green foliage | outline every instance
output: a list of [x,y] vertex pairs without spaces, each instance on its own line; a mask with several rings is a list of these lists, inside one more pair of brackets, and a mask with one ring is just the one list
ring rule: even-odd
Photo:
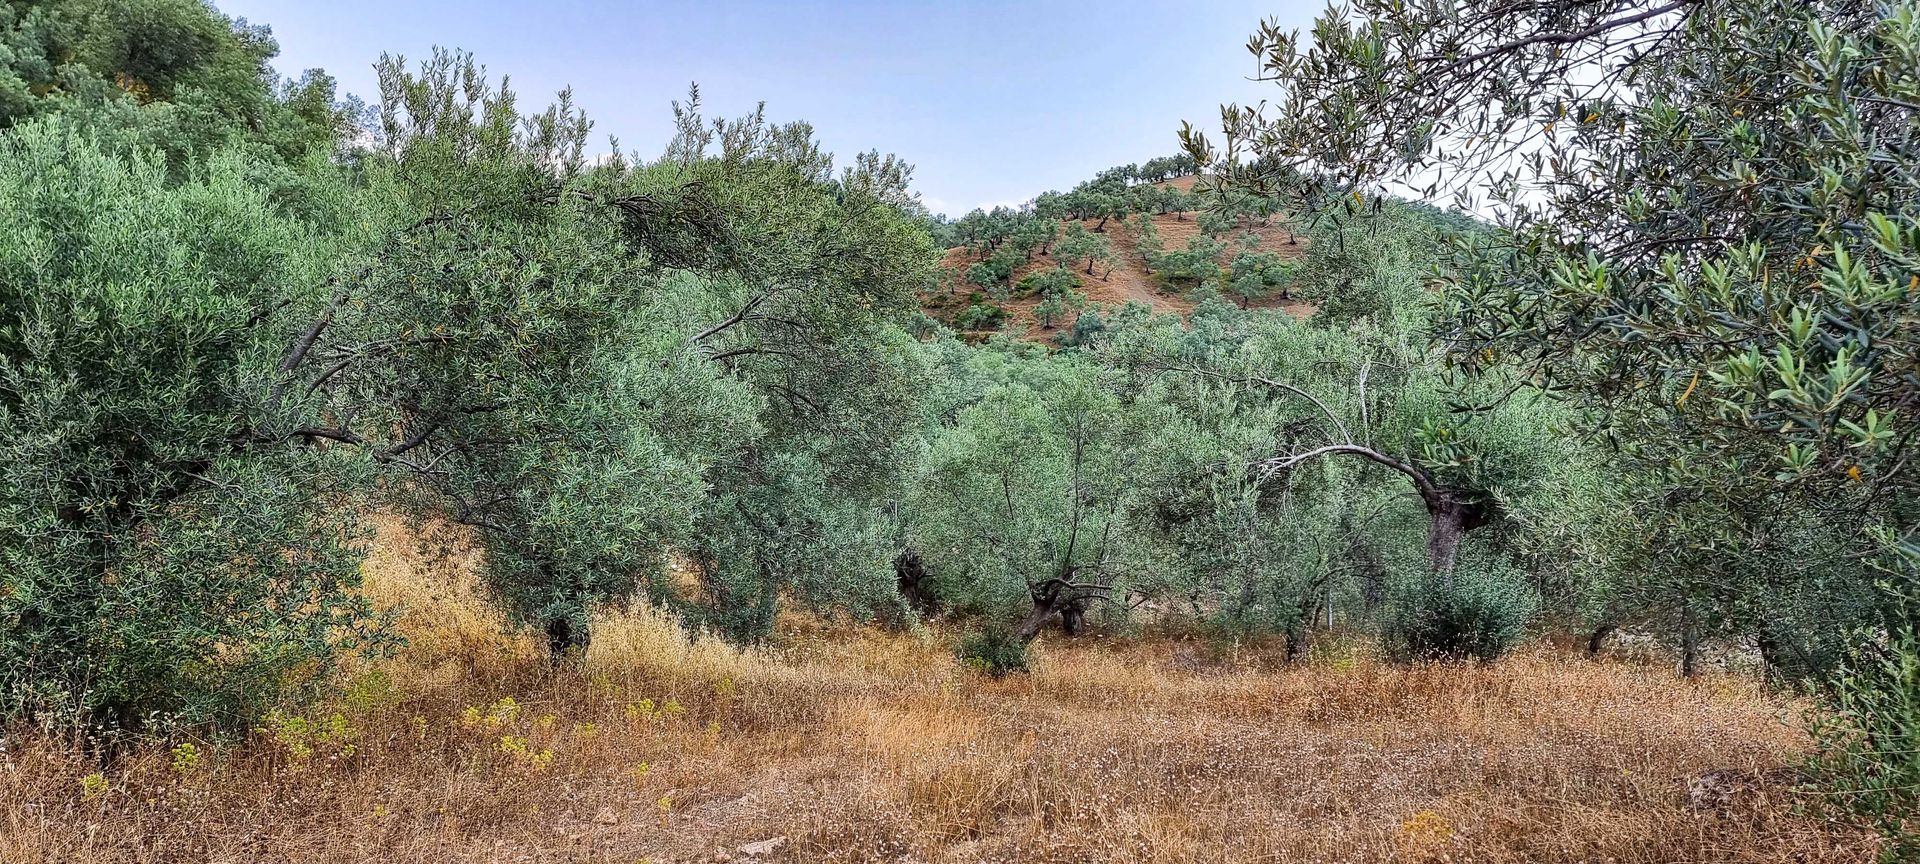
[[354,470],[337,452],[299,449],[264,425],[286,409],[271,385],[298,320],[321,302],[331,249],[322,230],[286,217],[250,179],[259,166],[240,155],[215,159],[191,182],[172,186],[158,159],[105,154],[94,139],[54,119],[14,127],[0,143],[0,218],[13,227],[0,238],[0,435],[7,451],[0,500],[0,711],[125,730],[172,722],[240,725],[288,692],[319,679],[337,653],[375,648],[372,616],[357,595],[357,536],[350,518]]
[[1274,289],[1279,289],[1282,299],[1290,299],[1288,290],[1295,278],[1295,266],[1273,253],[1244,250],[1235,255],[1227,275],[1230,294],[1242,301],[1242,305],[1265,296]]
[[1191,175],[1196,172],[1197,166],[1190,155],[1182,153],[1171,156],[1151,159],[1141,164],[1135,176],[1146,183],[1159,183],[1175,177]]
[[1132,240],[1150,275],[1164,248],[1163,241],[1151,218],[1142,212],[1129,219],[1127,223],[1127,228]]
[[52,3],[8,4],[0,10],[0,129],[45,114],[57,114],[95,131],[109,151],[123,146],[161,151],[176,180],[192,166],[223,151],[246,147],[274,160],[297,162],[312,149],[331,150],[349,129],[358,106],[334,104],[334,81],[316,69],[289,83],[276,80],[267,64],[278,50],[265,28],[239,26],[199,0],[61,0]]
[[1026,644],[1010,635],[1004,628],[989,628],[966,637],[956,648],[956,654],[965,665],[995,677],[1028,671],[1029,665]]
[[1044,294],[1042,300],[1035,308],[1034,313],[1042,328],[1051,329],[1064,317],[1077,311],[1085,305],[1086,301],[1085,295],[1070,289],[1055,289]]
[[625,601],[663,573],[666,545],[691,532],[707,467],[730,442],[724,428],[752,428],[753,400],[685,346],[685,317],[705,287],[697,278],[652,273],[647,256],[624,240],[621,222],[596,201],[580,155],[588,123],[562,99],[543,114],[521,117],[512,92],[491,86],[470,57],[441,52],[412,71],[397,57],[382,61],[384,148],[363,160],[370,214],[385,220],[386,237],[349,285],[357,302],[341,305],[328,329],[338,365],[314,387],[354,422],[313,433],[370,447],[376,460],[403,480],[390,486],[411,512],[434,513],[473,529],[487,552],[482,576],[512,620],[546,629],[556,652],[585,646],[587,617],[595,604]]
[[1000,329],[1005,320],[1006,312],[1002,307],[989,303],[974,303],[955,317],[954,324],[958,329],[970,331],[984,331]]
[[948,367],[951,420],[937,429],[909,501],[908,534],[936,577],[934,588],[951,603],[1002,615],[1030,611],[1053,587],[1064,587],[1079,602],[1110,593],[1127,571],[1129,533],[1122,528],[1131,486],[1133,458],[1124,429],[1131,419],[1107,385],[1107,374],[1090,360],[1073,355],[1054,357],[993,346]]
[[1835,815],[1872,827],[1885,837],[1884,861],[1905,861],[1920,853],[1920,827],[1913,822],[1920,809],[1920,628],[1915,610],[1920,607],[1920,547],[1887,537],[1892,551],[1866,562],[1877,577],[1872,590],[1880,596],[1876,606],[1886,614],[1881,622],[1851,634],[1849,653],[1836,666],[1838,672],[1820,680],[1817,691],[1826,698],[1826,710],[1815,715],[1812,729],[1817,746],[1808,768],[1832,793],[1821,801]]
[[1151,266],[1158,271],[1160,278],[1172,284],[1188,287],[1197,286],[1219,277],[1222,271],[1218,263],[1219,257],[1226,247],[1224,242],[1209,239],[1201,234],[1189,239],[1187,248],[1163,252],[1150,259]]
[[1824,689],[1831,708],[1816,720],[1813,731],[1821,747],[1811,766],[1836,797],[1826,803],[1845,816],[1872,826],[1887,838],[1889,845],[1883,857],[1891,862],[1907,860],[1920,851],[1913,820],[1920,801],[1920,723],[1920,641],[1907,631],[1884,645],[1860,651]]
[[993,289],[1003,289],[1011,274],[1026,260],[1019,249],[1010,245],[1002,245],[984,260],[971,264],[965,272],[966,281],[984,288]]
[[1107,328],[1104,315],[1099,306],[1083,310],[1075,316],[1072,324],[1066,333],[1061,334],[1058,338],[1060,343],[1066,347],[1094,347]]
[[1210,239],[1223,239],[1235,228],[1239,226],[1239,220],[1236,214],[1229,211],[1219,210],[1209,210],[1202,213],[1197,217],[1196,221],[1203,235]]
[[1020,296],[1048,295],[1078,289],[1083,283],[1079,276],[1069,270],[1062,268],[1047,268],[1031,273],[1018,282],[1016,294]]
[[1522,640],[1539,605],[1538,598],[1523,573],[1488,554],[1465,554],[1459,564],[1450,583],[1422,570],[1404,578],[1388,602],[1380,632],[1390,655],[1402,661],[1475,659],[1486,663],[1496,659]]
[[[1676,3],[1640,10],[1609,4],[1558,2],[1497,7],[1368,1],[1327,11],[1316,24],[1311,45],[1269,23],[1249,45],[1286,94],[1269,109],[1223,114],[1224,149],[1190,129],[1183,133],[1190,154],[1219,168],[1217,188],[1292,195],[1319,217],[1341,222],[1395,208],[1374,191],[1397,181],[1499,215],[1497,226],[1474,226],[1432,211],[1412,211],[1450,243],[1439,275],[1449,365],[1470,375],[1534,382],[1573,403],[1572,424],[1610,443],[1620,516],[1599,556],[1610,596],[1603,617],[1630,615],[1679,630],[1688,658],[1700,637],[1753,638],[1775,671],[1838,682],[1854,728],[1894,736],[1912,710],[1896,665],[1840,678],[1837,660],[1904,632],[1887,622],[1907,613],[1863,578],[1859,565],[1913,532],[1912,376],[1915,250],[1920,244],[1914,124],[1920,85],[1913,71],[1920,11],[1913,3]],[[1348,308],[1321,307],[1345,320],[1377,315],[1387,296],[1358,284],[1329,299],[1375,297]],[[1903,748],[1856,750],[1859,772],[1900,774]]]
[[1086,276],[1094,276],[1096,265],[1104,266],[1108,272],[1118,263],[1110,243],[1106,237],[1087,230],[1080,223],[1069,224],[1061,236],[1054,250],[1054,257],[1065,269],[1078,267],[1084,262]]
[[[56,716],[125,730],[170,722],[235,724],[325,678],[335,659],[379,648],[380,628],[356,594],[360,545],[354,519],[372,498],[471,528],[485,549],[483,577],[512,620],[544,628],[556,655],[586,647],[593,609],[647,593],[743,639],[764,635],[778,596],[865,614],[895,603],[890,571],[901,482],[917,448],[921,355],[901,329],[934,261],[904,161],[863,153],[836,179],[805,124],[704,120],[690,99],[666,158],[649,164],[622,154],[589,169],[582,150],[590,125],[564,93],[546,110],[528,115],[467,56],[438,52],[416,69],[393,57],[378,65],[383,101],[371,150],[338,141],[351,111],[317,72],[281,88],[263,65],[273,50],[263,31],[236,29],[199,2],[7,7],[5,68],[39,102],[7,105],[0,206],[21,229],[1,238],[0,425],[15,451],[0,504],[0,642],[6,714]],[[666,549],[682,551],[710,576],[701,597],[681,597],[665,577]]]

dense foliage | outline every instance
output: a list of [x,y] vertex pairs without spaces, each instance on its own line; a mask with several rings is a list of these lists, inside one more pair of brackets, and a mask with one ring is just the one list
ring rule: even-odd
[[[557,665],[591,651],[595,617],[638,601],[739,642],[769,639],[783,602],[861,621],[951,616],[967,631],[959,653],[994,675],[1024,670],[1040,636],[1178,623],[1225,640],[1271,636],[1294,658],[1317,627],[1370,631],[1398,661],[1492,661],[1543,625],[1640,630],[1671,641],[1691,674],[1708,643],[1751,645],[1774,677],[1824,695],[1817,766],[1856,815],[1911,843],[1919,592],[1912,456],[1920,229],[1912,171],[1920,18],[1907,4],[1714,2],[1362,3],[1324,15],[1310,44],[1268,25],[1251,45],[1285,96],[1265,111],[1228,107],[1220,147],[1188,128],[1186,153],[1106,170],[1069,191],[948,221],[918,204],[908,163],[870,151],[837,170],[806,123],[704,117],[697,89],[674,107],[675,134],[658,157],[595,147],[569,92],[533,112],[466,54],[380,60],[378,105],[339,98],[324,73],[278,80],[268,31],[230,21],[198,0],[0,5],[0,621],[0,716],[117,735],[181,726],[232,730],[332,682],[338,664],[394,644],[359,585],[365,514],[407,514],[425,542],[480,549],[480,577],[511,625],[540,633]],[[1088,303],[1093,284],[1135,261],[1190,314]],[[966,285],[943,325],[915,307],[942,283],[942,248]],[[1027,309],[1047,343],[992,332]],[[1273,295],[1311,305],[1300,317],[1254,302]],[[1401,199],[1457,192],[1456,210]]]
[[[1213,189],[1291,197],[1323,211],[1364,210],[1391,188],[1447,197],[1495,216],[1496,226],[1461,231],[1437,270],[1447,307],[1439,332],[1453,366],[1471,377],[1521,380],[1577,406],[1576,424],[1608,448],[1623,499],[1603,618],[1654,622],[1679,635],[1689,671],[1702,638],[1750,639],[1774,670],[1826,687],[1874,745],[1840,734],[1829,744],[1887,768],[1872,794],[1841,795],[1899,833],[1920,795],[1893,767],[1909,760],[1903,721],[1878,712],[1911,710],[1913,679],[1899,674],[1916,628],[1907,565],[1913,525],[1913,321],[1916,299],[1916,111],[1920,111],[1920,11],[1912,3],[1685,0],[1660,4],[1568,0],[1544,3],[1360,3],[1331,9],[1315,23],[1310,43],[1268,24],[1249,43],[1265,75],[1285,89],[1268,109],[1224,108],[1221,146],[1188,128],[1188,152],[1214,169]],[[1886,579],[1862,562],[1895,561]]]

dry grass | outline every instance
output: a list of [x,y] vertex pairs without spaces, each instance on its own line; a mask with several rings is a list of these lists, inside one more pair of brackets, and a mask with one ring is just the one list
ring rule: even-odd
[[1752,796],[1725,810],[1689,811],[1680,792],[1686,777],[1713,768],[1766,769],[1806,746],[1791,722],[1794,706],[1737,677],[1682,683],[1660,668],[1588,662],[1544,645],[1490,667],[1393,667],[1332,639],[1307,663],[1281,667],[1262,645],[1229,648],[1164,638],[1040,644],[1035,674],[995,682],[958,667],[938,630],[911,636],[786,618],[775,648],[747,651],[692,637],[647,609],[601,621],[583,669],[551,671],[531,641],[503,637],[455,566],[430,566],[390,524],[369,570],[373,595],[402,609],[413,646],[362,673],[337,701],[225,746],[198,742],[192,759],[156,746],[87,779],[99,767],[53,739],[26,737],[0,753],[0,862],[668,862],[743,859],[742,843],[788,838],[767,860],[964,862],[1479,861],[1515,862],[1868,861],[1870,842],[1795,814],[1788,793]]

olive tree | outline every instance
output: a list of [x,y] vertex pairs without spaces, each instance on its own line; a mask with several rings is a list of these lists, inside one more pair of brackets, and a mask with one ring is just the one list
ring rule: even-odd
[[[1222,188],[1305,187],[1305,200],[1360,205],[1388,183],[1470,203],[1497,215],[1498,231],[1469,233],[1442,272],[1451,310],[1444,334],[1459,369],[1496,374],[1501,367],[1579,400],[1587,429],[1605,434],[1629,470],[1653,475],[1649,488],[1695,488],[1683,506],[1650,509],[1681,546],[1765,547],[1779,521],[1741,516],[1775,507],[1809,511],[1846,542],[1816,547],[1849,556],[1883,555],[1879,538],[1908,536],[1914,385],[1901,370],[1910,348],[1916,239],[1915,149],[1917,9],[1910,3],[1569,2],[1476,5],[1364,2],[1328,11],[1315,26],[1313,44],[1266,24],[1250,43],[1266,75],[1286,89],[1270,110],[1229,108],[1219,149],[1195,129],[1184,132],[1190,153],[1214,167]],[[1792,567],[1809,578],[1838,562],[1801,557]],[[1704,593],[1691,598],[1720,615],[1739,611]],[[1875,614],[1891,639],[1913,624]],[[1742,622],[1757,631],[1771,615]]]
[[275,431],[274,418],[305,410],[282,402],[273,385],[304,315],[323,305],[339,235],[287,216],[250,177],[262,166],[237,153],[212,160],[191,181],[173,184],[158,154],[111,155],[86,131],[55,118],[14,127],[0,141],[0,206],[9,229],[0,240],[0,435],[7,451],[0,500],[0,655],[0,711],[69,720],[108,730],[134,730],[164,722],[238,724],[291,690],[320,679],[337,652],[374,648],[374,618],[356,594],[359,539],[351,517],[358,469],[340,452],[302,447]]
[[961,373],[981,378],[985,388],[955,409],[951,424],[939,428],[912,493],[910,533],[949,602],[1010,619],[1006,633],[1015,644],[1030,643],[1055,616],[1069,635],[1080,632],[1090,605],[1125,591],[1130,537],[1123,524],[1133,482],[1126,416],[1102,369],[1084,358],[1016,355],[989,349],[960,366]]

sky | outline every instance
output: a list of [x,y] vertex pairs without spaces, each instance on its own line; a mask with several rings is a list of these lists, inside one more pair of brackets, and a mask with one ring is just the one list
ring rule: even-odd
[[420,60],[436,46],[472,51],[493,75],[508,74],[525,110],[535,110],[567,84],[592,121],[599,150],[615,135],[624,149],[655,157],[672,134],[671,103],[698,82],[708,117],[743,115],[764,100],[771,121],[808,120],[841,165],[868,148],[898,154],[916,166],[915,187],[932,210],[957,216],[977,206],[1019,203],[1050,189],[1066,190],[1101,169],[1176,153],[1180,121],[1215,130],[1221,102],[1251,103],[1273,96],[1274,85],[1248,81],[1257,69],[1244,44],[1264,17],[1304,29],[1325,0],[1108,0],[1103,3],[869,0],[768,2],[451,0],[215,0],[223,13],[270,26],[282,50],[275,67],[291,77],[316,66],[339,78],[342,90],[372,102],[378,97],[371,64],[384,52]]

